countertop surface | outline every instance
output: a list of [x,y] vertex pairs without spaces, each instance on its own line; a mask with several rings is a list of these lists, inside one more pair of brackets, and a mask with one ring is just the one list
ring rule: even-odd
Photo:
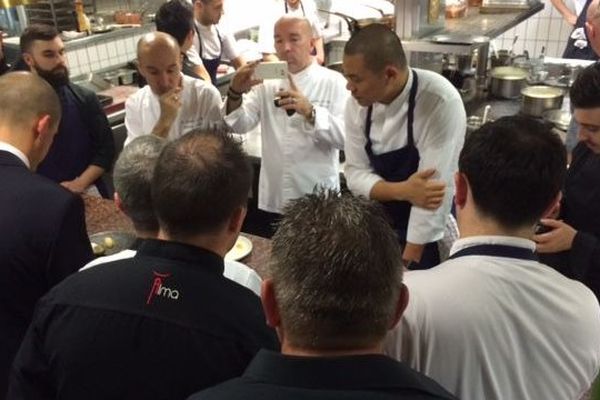
[[[86,222],[88,234],[92,234],[110,231],[121,231],[134,232],[133,225],[127,216],[117,209],[113,201],[106,199],[84,195],[83,197],[85,205]],[[238,261],[247,265],[256,271],[261,277],[265,277],[267,261],[270,253],[271,244],[270,240],[254,235],[243,233],[252,242],[253,248],[249,255]]]

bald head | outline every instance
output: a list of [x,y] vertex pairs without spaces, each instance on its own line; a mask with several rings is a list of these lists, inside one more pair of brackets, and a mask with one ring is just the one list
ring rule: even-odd
[[30,127],[43,116],[48,115],[52,123],[53,128],[57,127],[61,117],[61,108],[58,96],[51,86],[43,79],[35,75],[28,72],[12,72],[0,77],[0,121],[0,126],[10,128],[14,132]]
[[179,45],[176,40],[170,35],[163,32],[153,32],[145,35],[138,41],[137,54],[139,60],[146,59],[153,60],[157,58],[167,57],[171,58],[178,59],[180,54],[180,50]]
[[279,28],[280,32],[284,27],[295,26],[303,35],[307,35],[308,38],[311,38],[313,33],[312,28],[308,19],[302,17],[292,16],[286,14],[279,19],[276,23],[274,27],[275,36]]
[[585,27],[587,35],[590,45],[596,54],[600,54],[600,0],[593,0],[590,4],[587,10]]

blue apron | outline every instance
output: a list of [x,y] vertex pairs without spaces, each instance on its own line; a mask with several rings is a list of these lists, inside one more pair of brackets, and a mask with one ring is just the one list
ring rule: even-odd
[[200,32],[195,22],[194,27],[198,37],[199,45],[199,51],[198,51],[204,66],[208,73],[214,86],[216,84],[217,74],[217,70],[221,62],[222,52],[222,40],[218,29],[216,29],[217,35],[220,45],[220,52],[217,58],[213,59],[207,59],[202,56],[202,42]]
[[[414,144],[413,125],[416,94],[418,89],[418,74],[413,70],[413,81],[410,89],[408,102],[407,145],[399,149],[377,155],[372,152],[372,142],[370,137],[371,127],[372,106],[368,107],[365,129],[366,141],[365,150],[374,172],[388,182],[398,182],[405,181],[418,170],[420,158],[418,150]],[[389,216],[393,227],[396,231],[402,244],[406,244],[406,238],[411,205],[408,201],[390,201],[382,203]],[[427,269],[440,263],[437,243],[433,242],[425,245],[422,257],[419,263],[415,265],[415,269]]]
[[488,244],[483,245],[477,245],[463,249],[451,255],[448,259],[455,259],[464,256],[468,256],[472,255],[483,256],[500,257],[520,259],[524,260],[539,261],[536,255],[532,250],[520,247],[506,245]]
[[[62,116],[57,133],[47,155],[37,168],[36,172],[58,183],[75,179],[90,165],[93,155],[93,147],[92,134],[83,114],[79,107],[79,103],[76,96],[66,84],[57,90],[62,109]],[[95,183],[102,197],[108,197],[108,189],[100,177]]]
[[[590,60],[597,60],[598,58],[591,46],[585,27],[585,23],[587,18],[587,11],[592,0],[587,0],[585,4],[577,18],[574,28],[569,37],[562,58]],[[573,45],[576,40],[571,37],[572,33],[577,29],[582,29],[588,44],[583,48],[579,48]]]

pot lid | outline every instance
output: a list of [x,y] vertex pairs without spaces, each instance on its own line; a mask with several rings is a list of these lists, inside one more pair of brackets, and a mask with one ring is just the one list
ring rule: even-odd
[[537,98],[553,98],[558,97],[563,95],[563,91],[559,88],[541,85],[537,85],[535,86],[530,86],[526,87],[521,90],[521,94],[527,96]]
[[525,70],[520,68],[508,66],[495,67],[497,68],[492,69],[491,74],[492,78],[498,78],[508,80],[517,80],[526,79],[529,73]]

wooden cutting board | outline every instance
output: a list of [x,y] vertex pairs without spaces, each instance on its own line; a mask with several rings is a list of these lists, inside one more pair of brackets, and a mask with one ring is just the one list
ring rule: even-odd
[[140,89],[136,86],[132,86],[129,85],[125,86],[118,86],[112,87],[101,92],[99,94],[107,95],[113,98],[112,104],[106,106],[104,110],[106,114],[110,114],[121,110],[124,108],[124,104],[128,97],[137,92]]

